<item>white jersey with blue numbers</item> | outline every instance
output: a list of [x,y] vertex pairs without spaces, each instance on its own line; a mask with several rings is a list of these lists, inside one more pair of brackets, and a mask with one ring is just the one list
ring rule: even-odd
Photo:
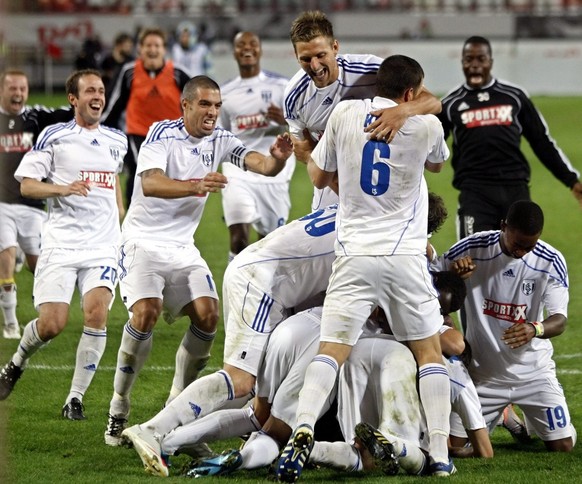
[[541,378],[545,370],[555,375],[555,365],[552,360],[553,348],[549,339],[535,338],[519,348],[512,349],[501,340],[503,332],[515,323],[538,322],[553,314],[567,315],[567,307],[569,299],[567,266],[565,260],[560,252],[540,239],[533,250],[519,260],[503,254],[500,244],[500,231],[487,231],[477,233],[458,242],[448,251],[439,257],[437,267],[447,270],[455,259],[470,255],[477,268],[466,281],[467,296],[464,304],[467,328],[465,336],[472,349],[471,375],[476,384],[483,381],[508,382],[518,382]]
[[20,183],[25,178],[44,180],[49,184],[67,185],[80,180],[88,182],[91,188],[86,197],[78,195],[62,196],[48,198],[48,221],[44,225],[42,232],[42,249],[59,248],[82,249],[91,248],[104,248],[118,245],[120,233],[116,191],[116,178],[123,167],[123,160],[127,150],[127,138],[121,131],[103,126],[93,129],[82,128],[73,121],[49,126],[42,131],[34,148],[24,156],[14,176]]
[[277,229],[259,241],[249,246],[234,258],[227,270],[235,269],[246,275],[249,282],[270,296],[285,308],[290,308],[321,292],[326,290],[334,258],[335,223],[337,206],[332,206],[314,212]]
[[330,117],[324,135],[312,153],[312,158],[320,169],[331,172],[338,171],[340,200],[337,222],[336,255],[413,255],[425,253],[427,240],[428,195],[424,174],[425,160],[435,163],[442,163],[449,155],[440,121],[433,115],[414,116],[409,118],[390,144],[369,139],[363,128],[374,120],[369,111],[397,106],[393,101],[377,97],[372,100],[344,101],[339,104]]
[[189,135],[184,126],[183,119],[164,121],[152,124],[139,153],[134,191],[131,204],[122,226],[122,243],[133,240],[143,243],[161,244],[174,247],[192,245],[194,234],[200,222],[208,194],[172,199],[167,199],[144,196],[140,174],[147,170],[161,169],[167,177],[187,183],[203,179],[208,173],[217,171],[220,162],[231,162],[243,168],[245,157],[249,150],[231,133],[221,128],[216,128],[212,134],[203,138],[195,138]]
[[[295,74],[289,82],[285,91],[285,117],[289,125],[290,132],[296,137],[304,139],[303,130],[308,129],[312,138],[316,141],[320,140],[324,132],[330,115],[336,105],[343,100],[372,98],[376,91],[376,74],[382,62],[382,58],[372,55],[346,54],[336,56],[339,72],[338,79],[330,85],[319,89],[308,75],[302,70]],[[312,211],[337,202],[337,196],[330,188],[322,190],[315,189],[312,204]]]
[[[267,155],[278,134],[284,133],[287,129],[286,125],[281,126],[274,121],[266,118],[267,111],[270,105],[276,105],[282,109],[284,90],[289,79],[276,74],[262,70],[259,75],[249,78],[243,78],[239,76],[221,86],[222,105],[220,113],[220,125],[234,134],[251,150]],[[277,175],[273,177],[242,170],[232,164],[223,164],[222,169],[223,174],[229,178],[241,178],[254,183],[288,183],[291,179],[295,166],[295,160],[292,156],[287,162],[284,169]]]

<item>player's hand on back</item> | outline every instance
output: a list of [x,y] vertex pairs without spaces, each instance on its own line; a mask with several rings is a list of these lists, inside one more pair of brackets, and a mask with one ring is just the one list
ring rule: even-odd
[[370,138],[380,140],[386,141],[387,143],[391,142],[397,133],[402,127],[408,118],[407,112],[400,106],[393,107],[370,112],[372,115],[378,118],[365,128],[364,131],[370,134]]

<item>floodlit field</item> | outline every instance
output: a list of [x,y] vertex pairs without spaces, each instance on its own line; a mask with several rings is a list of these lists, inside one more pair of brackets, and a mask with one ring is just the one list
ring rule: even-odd
[[[68,392],[74,364],[76,347],[82,328],[79,300],[75,298],[72,304],[69,325],[62,334],[32,358],[31,363],[10,397],[0,404],[0,482],[136,483],[152,479],[143,473],[140,459],[133,450],[107,447],[103,441],[118,346],[127,313],[119,298],[115,302],[109,318],[107,348],[91,387],[84,398],[87,420],[76,423],[61,418],[60,411]],[[581,326],[582,300],[582,210],[569,192],[535,159],[530,156],[533,172],[531,185],[533,198],[545,210],[546,222],[542,238],[562,251],[568,263],[570,278],[569,326],[565,334],[553,340],[559,378],[565,390],[574,424],[582,431],[582,330]],[[579,445],[570,456],[546,454],[539,439],[526,448],[515,444],[504,430],[497,430],[492,437],[496,456],[492,461],[456,459],[458,474],[452,478],[452,482],[487,483],[577,482],[582,474],[582,452]],[[148,419],[163,406],[171,384],[175,351],[187,326],[187,320],[183,319],[170,326],[161,321],[155,329],[153,351],[135,386],[132,397],[131,425]],[[582,110],[582,98],[544,98],[535,98],[537,106],[544,115],[557,142],[578,169],[582,169],[582,144],[580,136],[580,114]],[[212,269],[216,283],[221,286],[228,250],[228,234],[223,221],[219,195],[212,194],[209,199],[203,219],[195,238],[198,247]],[[431,239],[440,253],[455,241],[454,220],[456,193],[451,186],[452,171],[448,167],[438,175],[426,174],[430,189],[442,195],[447,203],[450,215],[445,227]],[[292,185],[292,219],[307,213],[311,198],[311,188],[303,165],[298,165]],[[380,474],[350,475],[328,470],[308,471],[304,473],[303,482],[380,482],[388,478]],[[36,316],[31,301],[32,275],[24,269],[17,277],[19,297],[18,316],[22,326]],[[266,479],[266,470],[243,472],[221,479],[228,482],[256,482]],[[221,366],[223,342],[222,330],[216,341],[207,371],[214,371]],[[0,364],[4,364],[16,348],[18,342],[0,339]],[[36,96],[30,101],[58,105],[64,104],[64,94],[49,100]],[[174,458],[171,476],[177,476],[186,458]],[[217,450],[240,445],[237,439],[212,445]],[[408,482],[420,482],[420,478],[400,476]],[[532,153],[525,142],[528,156]]]

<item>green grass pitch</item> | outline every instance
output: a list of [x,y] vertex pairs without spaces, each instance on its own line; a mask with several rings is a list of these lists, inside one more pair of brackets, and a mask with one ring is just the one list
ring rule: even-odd
[[[115,302],[109,318],[107,348],[96,376],[85,398],[87,421],[68,422],[61,418],[60,411],[69,388],[76,348],[82,325],[79,301],[76,297],[71,306],[69,324],[62,334],[34,356],[12,395],[4,402],[0,402],[0,482],[7,483],[121,483],[154,482],[142,471],[140,459],[133,450],[106,447],[103,440],[118,345],[127,314],[118,298]],[[582,331],[580,324],[582,309],[582,249],[582,210],[568,191],[532,155],[525,141],[523,146],[532,163],[532,197],[544,208],[546,223],[542,238],[562,251],[568,263],[570,278],[569,326],[565,334],[553,340],[559,378],[565,390],[574,424],[580,426],[582,422]],[[502,430],[496,430],[492,438],[496,455],[493,460],[455,460],[459,472],[450,480],[460,483],[510,482],[514,483],[549,482],[576,482],[582,475],[582,452],[579,445],[570,455],[549,455],[538,439],[530,446],[520,447]],[[153,351],[133,390],[130,423],[138,423],[149,418],[162,407],[171,384],[175,351],[188,322],[183,319],[170,326],[160,321],[155,330]],[[582,98],[537,97],[534,101],[545,117],[558,144],[578,169],[582,169],[580,137],[580,117]],[[227,259],[228,234],[223,222],[219,195],[212,194],[208,202],[203,220],[196,234],[196,244],[212,269],[216,282],[220,286]],[[431,239],[440,253],[455,241],[454,217],[457,192],[451,188],[452,173],[448,165],[439,175],[427,174],[429,188],[445,197],[450,216],[445,227]],[[309,209],[311,188],[303,166],[298,164],[292,186],[292,219],[305,214]],[[303,482],[383,482],[386,478],[380,474],[350,475],[328,470],[304,472]],[[32,275],[24,269],[17,277],[19,292],[18,316],[22,326],[36,315],[31,302]],[[250,483],[266,479],[266,470],[243,472],[221,479],[226,482]],[[220,368],[223,348],[222,324],[216,341],[207,372]],[[17,342],[0,339],[0,364],[4,364],[15,350]],[[30,101],[58,105],[64,104],[64,94],[53,98],[33,97]],[[179,457],[174,459],[171,482],[178,482],[178,469],[187,461]],[[237,439],[213,444],[216,451],[238,445]],[[420,478],[401,476],[407,482],[420,482]]]

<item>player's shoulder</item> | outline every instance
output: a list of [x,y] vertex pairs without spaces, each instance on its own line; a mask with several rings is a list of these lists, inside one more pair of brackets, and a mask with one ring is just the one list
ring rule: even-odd
[[450,103],[459,98],[465,96],[469,92],[465,84],[461,84],[456,86],[450,90],[445,94],[441,100],[442,104],[446,104]]
[[336,58],[339,66],[347,71],[357,73],[376,73],[378,70],[383,60],[378,56],[371,54],[351,54],[339,54]]
[[278,73],[272,71],[266,70],[262,70],[259,75],[262,81],[266,81],[270,83],[279,85],[286,86],[289,81],[289,78]]
[[512,82],[505,80],[496,78],[492,86],[492,90],[504,91],[512,93],[521,96],[529,97],[529,95],[525,89],[521,86]]
[[150,127],[147,135],[144,144],[148,144],[162,140],[187,138],[187,134],[185,131],[183,117],[178,119],[170,120],[164,120],[153,123]]
[[107,136],[117,139],[122,142],[127,143],[127,135],[122,131],[116,128],[100,124],[100,131]]
[[37,150],[45,148],[56,141],[72,134],[76,131],[76,122],[73,120],[66,122],[62,122],[50,125],[44,128],[39,135],[35,148]]
[[454,244],[444,255],[445,259],[454,260],[461,256],[470,254],[473,255],[477,252],[496,250],[496,251],[501,250],[499,245],[500,235],[500,230],[488,231],[478,232],[462,239]]

